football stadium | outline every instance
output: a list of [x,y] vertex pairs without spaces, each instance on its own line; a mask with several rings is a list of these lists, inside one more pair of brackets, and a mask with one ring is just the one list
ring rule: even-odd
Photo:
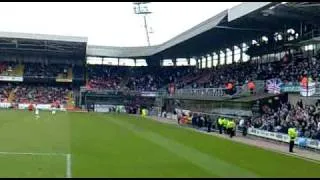
[[37,178],[124,177],[144,178],[194,177],[320,177],[320,80],[320,11],[318,2],[245,2],[219,13],[177,36],[161,44],[142,47],[120,47],[89,45],[87,37],[5,32],[0,32],[0,177]]

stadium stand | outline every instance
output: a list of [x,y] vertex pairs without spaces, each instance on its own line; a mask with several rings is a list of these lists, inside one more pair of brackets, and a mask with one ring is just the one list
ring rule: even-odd
[[[174,82],[180,82],[179,85],[188,80],[184,76],[190,73],[193,67],[163,67],[159,69],[155,70],[151,69],[147,67],[125,67],[105,66],[103,65],[99,66],[88,66],[88,81],[87,86],[93,89],[103,89],[101,88],[110,89],[117,89],[126,88],[130,90],[141,91],[157,91],[158,89],[166,87],[169,83]],[[120,82],[125,80],[127,79],[126,83],[122,83],[122,87],[120,87]]]
[[25,65],[24,72],[24,76],[27,77],[39,77],[56,78],[59,74],[62,78],[66,78],[68,77],[69,67],[68,65],[58,64],[49,64],[31,63],[26,63]]
[[285,133],[287,132],[289,127],[293,127],[297,128],[300,137],[305,137],[320,140],[320,103],[318,102],[314,105],[303,105],[301,101],[294,106],[287,102],[281,103],[280,107],[276,107],[264,106],[262,108],[262,115],[253,119],[251,125],[255,128],[272,132],[276,132]]
[[23,75],[23,71],[24,67],[23,65],[12,62],[3,62],[0,66],[0,75],[3,76],[21,76]]
[[[170,83],[175,82],[178,89],[183,88],[214,88],[225,87],[226,82],[233,82],[239,86],[246,84],[250,80],[265,80],[275,78],[280,78],[285,83],[296,83],[300,81],[303,75],[311,74],[313,79],[316,81],[318,80],[317,70],[319,67],[319,63],[320,59],[316,59],[316,57],[312,57],[309,61],[303,61],[291,58],[291,61],[279,61],[268,63],[255,63],[249,62],[238,64],[223,65],[210,69],[201,69],[199,70],[191,68],[177,67],[165,67],[159,70],[153,70],[143,67],[136,67],[130,70],[129,80],[126,85],[130,90],[147,91],[155,91],[158,89],[166,87]],[[89,77],[89,85],[93,88],[99,88],[120,89],[119,84],[121,79],[125,78],[124,72],[126,68],[128,74],[129,68],[120,67],[116,68],[112,66],[93,66],[88,69]]]
[[11,85],[9,84],[1,84],[0,87],[0,102],[8,102],[9,100],[10,93],[12,89]]
[[88,67],[88,79],[87,86],[91,88],[92,89],[106,89],[113,90],[120,89],[119,85],[127,68],[111,66],[92,66]]
[[68,96],[69,89],[65,87],[50,86],[38,85],[27,85],[23,84],[21,85],[17,85],[15,88],[15,95],[14,102],[17,103],[22,103],[26,104],[30,103],[45,104],[51,104],[55,102],[57,102],[64,105],[67,104]]

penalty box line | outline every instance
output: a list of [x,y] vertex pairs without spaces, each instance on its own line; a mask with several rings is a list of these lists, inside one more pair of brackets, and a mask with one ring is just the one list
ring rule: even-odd
[[72,169],[71,171],[72,163],[71,154],[63,153],[50,153],[28,152],[1,152],[0,150],[0,155],[23,155],[40,156],[64,156],[66,159],[66,178],[72,178]]

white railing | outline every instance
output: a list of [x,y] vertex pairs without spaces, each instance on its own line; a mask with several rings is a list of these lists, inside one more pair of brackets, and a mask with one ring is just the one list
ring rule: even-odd
[[179,89],[175,91],[174,95],[181,95],[198,96],[206,96],[221,97],[226,95],[225,92],[225,88],[202,88],[200,89]]

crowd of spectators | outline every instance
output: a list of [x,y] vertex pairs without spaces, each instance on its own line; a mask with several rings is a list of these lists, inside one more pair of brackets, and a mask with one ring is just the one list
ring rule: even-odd
[[65,87],[48,86],[42,85],[31,85],[21,84],[16,87],[15,92],[15,97],[14,102],[17,103],[29,103],[46,104],[50,104],[56,102],[60,104],[66,104],[68,99],[67,98],[67,94],[68,96],[69,89]]
[[127,68],[123,67],[109,66],[89,66],[88,69],[88,78],[87,87],[91,88],[92,89],[100,89],[115,90],[120,89],[120,83],[123,79],[123,78],[126,73]]
[[156,91],[167,86],[167,84],[174,82],[182,86],[184,81],[183,78],[192,72],[194,68],[192,67],[162,67],[155,69],[148,67],[128,67],[106,66],[88,66],[88,80],[87,87],[94,89],[115,89],[126,88],[130,90],[141,91]]
[[226,83],[231,82],[236,86],[240,86],[251,80],[265,80],[273,78],[280,78],[285,83],[294,83],[299,82],[304,75],[311,75],[314,80],[318,80],[318,69],[320,69],[320,58],[302,59],[293,59],[292,57],[288,58],[287,55],[280,61],[266,63],[244,62],[246,63],[227,64],[218,66],[213,68],[203,69],[197,69],[193,67],[162,67],[158,68],[142,67],[131,67],[97,66],[93,66],[88,69],[89,75],[89,84],[96,88],[117,89],[121,80],[128,78],[128,81],[122,86],[125,86],[131,90],[146,91],[155,91],[161,88],[167,87],[169,83],[174,83],[177,89],[184,88],[212,88],[225,87]]
[[[320,57],[306,58],[299,58],[287,54],[279,61],[264,63],[257,63],[249,61],[244,63],[228,64],[218,66],[213,68],[201,69],[197,69],[194,67],[161,67],[157,68],[143,67],[125,67],[102,65],[92,65],[87,67],[87,87],[95,89],[110,89],[112,90],[124,88],[140,91],[156,91],[162,88],[166,89],[170,83],[174,84],[176,89],[187,88],[211,88],[226,87],[227,82],[231,82],[236,86],[241,86],[251,80],[265,80],[273,78],[279,78],[285,83],[298,83],[304,75],[310,75],[316,81],[319,79]],[[69,66],[65,65],[49,64],[51,65],[28,63],[25,65],[24,76],[29,77],[56,77],[59,73],[63,73],[66,77]],[[83,77],[84,71],[81,67],[73,67],[73,77]],[[4,71],[8,65],[0,63],[0,72]]]
[[[170,83],[174,83],[176,89],[187,88],[213,88],[224,87],[228,82],[232,82],[236,86],[240,86],[251,80],[265,80],[273,78],[279,78],[285,83],[298,83],[304,75],[310,75],[315,81],[319,80],[320,70],[320,57],[316,56],[311,58],[289,54],[287,54],[279,61],[264,63],[258,63],[250,61],[244,63],[226,64],[217,66],[213,68],[197,69],[194,67],[159,67],[155,68],[145,67],[131,67],[100,65],[91,65],[87,67],[87,86],[96,89],[118,89],[125,87],[131,90],[146,91],[156,91],[162,88],[167,88]],[[66,78],[70,65],[35,63],[25,63],[24,74],[25,77],[46,77],[53,78],[62,73]],[[0,75],[13,69],[14,64],[10,63],[0,63]],[[83,78],[85,73],[83,67],[73,67],[73,77]],[[298,53],[303,53],[298,51]]]
[[12,86],[9,84],[1,84],[0,87],[0,102],[8,102],[8,100],[10,93],[12,89]]
[[5,70],[6,72],[7,66],[7,64],[5,63],[0,63],[0,74],[2,74]]
[[305,59],[299,58],[294,61],[284,64],[281,66],[279,74],[280,78],[286,83],[298,83],[300,79],[301,80],[303,76],[309,76],[314,81],[319,81],[320,70],[319,72],[320,67],[319,62],[320,64],[320,58],[314,57],[311,58]]
[[4,62],[0,63],[0,75],[5,76],[10,75],[10,73],[11,73],[13,69],[16,64],[12,62]]
[[66,78],[67,77],[69,65],[58,64],[54,64],[32,63],[26,63],[24,69],[24,76],[26,77],[30,77],[45,78],[43,77],[50,78],[55,78],[59,75],[58,74],[62,73],[64,78]]
[[16,85],[8,83],[3,83],[1,84],[0,85],[0,102],[8,102],[8,99],[11,92],[14,91],[13,102],[14,103],[29,103],[46,104],[50,104],[56,102],[60,104],[66,104],[68,99],[67,94],[68,96],[69,88],[65,87],[50,86],[42,85],[34,85],[20,84]]
[[76,79],[84,79],[85,75],[84,77],[85,74],[85,70],[84,67],[79,66],[75,65],[73,68],[73,78]]
[[295,105],[288,103],[281,103],[281,105],[275,109],[271,107],[265,106],[262,107],[262,112],[261,116],[255,117],[257,118],[252,119],[251,124],[253,127],[268,131],[274,132],[278,132],[287,134],[289,127],[295,127],[298,131],[298,136],[303,137],[310,138],[320,140],[320,102],[318,102],[314,105],[304,105],[301,100]]

